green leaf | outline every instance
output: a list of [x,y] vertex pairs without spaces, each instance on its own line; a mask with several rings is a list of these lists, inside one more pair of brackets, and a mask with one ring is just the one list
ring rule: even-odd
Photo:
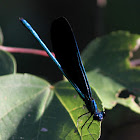
[[46,81],[34,76],[26,74],[11,74],[13,75],[1,76],[0,79],[0,138],[1,140],[14,139],[37,139],[42,136],[45,140],[47,129],[47,125],[41,122],[45,122],[46,117],[42,118],[44,112],[50,103],[52,99],[53,95],[53,91],[51,89],[51,85],[47,82]]
[[5,140],[10,139],[8,140],[19,139],[27,139],[42,140],[46,139],[59,140],[65,139],[70,140],[76,140],[80,137],[74,132],[76,130],[72,121],[69,116],[69,115],[56,96],[52,96],[54,95],[53,88],[49,83],[42,79],[28,74],[12,74],[14,75],[1,76],[0,79],[0,103],[1,101],[0,110],[1,110],[0,115],[0,139]]
[[140,37],[140,35],[132,34],[128,32],[119,31],[117,32],[113,32],[110,34],[100,38],[98,38],[91,42],[87,47],[82,54],[82,56],[89,80],[92,87],[96,90],[98,95],[103,103],[103,106],[108,109],[110,109],[116,105],[117,103],[125,106],[138,113],[140,113],[140,106],[134,100],[135,96],[130,95],[128,98],[120,98],[119,95],[124,90],[129,90],[129,92],[134,93],[135,93],[136,97],[140,97],[140,67],[131,67],[130,62],[130,55],[137,44],[137,42]]
[[[68,112],[71,118],[75,125],[75,129],[76,131],[78,117],[85,113],[89,112],[88,111],[84,106],[85,104],[73,87],[71,86],[69,82],[65,81],[61,81],[55,85],[55,93],[58,98],[62,104]],[[93,121],[92,125],[91,125],[89,130],[91,131],[89,133],[87,129],[89,125],[93,118],[92,116],[91,118],[86,124],[83,128],[82,131],[82,139],[85,140],[89,139],[87,140],[94,139],[90,136],[92,135],[89,134],[91,133],[95,140],[99,139],[101,131],[100,128],[101,123],[97,121]],[[81,136],[81,128],[85,121],[90,117],[90,113],[80,118],[78,122],[78,131]],[[101,112],[103,110],[100,99],[98,97],[94,92],[92,89],[94,100],[95,98],[98,107]],[[80,139],[80,136],[79,137]]]
[[[84,107],[84,103],[70,83],[66,81],[61,81],[56,84],[52,87],[49,83],[42,79],[31,75],[25,74],[12,74],[14,75],[1,76],[0,79],[0,130],[0,139],[4,140],[11,139],[24,139],[45,140],[43,139],[62,140],[64,139],[69,140],[80,140],[81,131],[81,127],[88,118],[89,118],[90,114],[88,114],[80,118],[77,125],[77,121],[79,116],[89,111]],[[139,105],[134,101],[134,95],[127,98],[120,98],[119,95],[123,90],[128,89],[134,92],[134,89],[138,89],[135,93],[139,98],[140,78],[140,69],[130,67],[129,60],[129,54],[136,45],[136,43],[140,36],[138,35],[129,34],[128,32],[116,32],[104,37],[97,39],[90,43],[88,47],[84,52],[82,56],[84,61],[87,73],[88,79],[90,83],[92,89],[93,97],[95,100],[100,111],[104,110],[103,109],[101,101],[102,101],[105,108],[110,109],[118,103],[128,107],[139,114]],[[3,71],[3,75],[5,71],[9,69],[9,66],[12,66],[13,73],[16,70],[15,63],[8,53],[2,52],[2,61],[1,61],[5,68]],[[101,122],[93,121],[93,122],[89,130],[95,140],[99,139],[101,131]],[[92,116],[91,118],[83,128],[82,131],[82,140],[93,140],[87,129],[89,125],[93,118]],[[78,133],[76,131],[78,126]],[[10,61],[12,63],[7,63]],[[55,91],[55,96],[53,96]]]
[[2,51],[0,51],[0,77],[2,75],[11,74],[16,72],[16,63],[15,59],[10,53]]

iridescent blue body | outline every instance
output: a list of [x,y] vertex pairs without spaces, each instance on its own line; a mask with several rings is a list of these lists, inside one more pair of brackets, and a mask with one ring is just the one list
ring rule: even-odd
[[[78,46],[71,28],[68,22],[64,17],[61,17],[57,19],[52,23],[51,32],[51,37],[53,49],[55,54],[56,58],[54,57],[47,47],[40,38],[34,30],[27,21],[22,18],[20,18],[20,20],[24,25],[33,35],[38,41],[41,45],[46,51],[47,53],[55,63],[64,75],[76,90],[85,103],[88,110],[91,115],[87,121],[84,124],[81,129],[82,129],[88,120],[93,116],[93,120],[102,121],[105,114],[104,111],[99,112],[95,101],[92,97],[92,94],[91,89],[89,85],[84,67],[82,63]],[[92,122],[91,122],[89,126],[87,127],[89,128]],[[80,117],[83,116],[82,114]]]

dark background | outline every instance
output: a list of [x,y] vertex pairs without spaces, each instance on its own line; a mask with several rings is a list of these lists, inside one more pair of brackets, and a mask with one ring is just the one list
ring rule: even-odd
[[[60,16],[65,16],[69,21],[72,27],[81,52],[91,40],[114,31],[119,30],[127,30],[133,33],[140,34],[140,0],[107,0],[104,5],[105,0],[97,0],[103,3],[99,5],[96,0],[34,0],[0,0],[0,25],[2,29],[4,36],[4,41],[3,45],[6,46],[18,47],[31,48],[42,49],[40,46],[32,36],[21,24],[18,19],[20,17],[24,17],[34,28],[51,51],[50,28],[52,21],[56,18]],[[17,71],[20,73],[29,73],[44,77],[45,78],[52,83],[54,83],[59,80],[62,79],[62,75],[55,65],[50,59],[42,56],[37,56],[29,54],[14,54],[17,62]],[[105,128],[109,135],[112,131],[108,131],[110,128],[105,127],[101,137],[105,137]],[[105,125],[109,127],[114,127],[107,124],[111,119],[113,115],[110,115],[110,120],[106,121]],[[132,111],[126,109],[125,116]],[[126,135],[130,132],[122,130]],[[119,111],[120,107],[116,106],[117,110]],[[126,125],[126,129],[130,127],[129,125]],[[115,107],[112,111],[116,112]],[[124,111],[121,112],[124,113]]]
[[[42,49],[36,41],[25,29],[21,24],[18,19],[20,17],[24,17],[35,29],[38,33],[42,39],[47,45],[49,49],[51,49],[50,32],[50,28],[52,21],[56,18],[60,16],[65,16],[69,21],[72,27],[76,37],[79,47],[80,51],[82,51],[90,41],[96,37],[106,34],[112,31],[119,30],[127,30],[133,33],[140,33],[140,26],[139,28],[140,22],[140,9],[139,11],[140,1],[138,0],[113,0],[115,1],[109,0],[108,1],[102,0],[97,0],[102,3],[99,5],[96,0],[69,0],[71,1],[65,0],[33,0],[0,0],[0,25],[2,29],[4,36],[4,45],[7,46],[19,47],[34,48]],[[13,54],[16,58],[18,66],[18,72],[26,73],[26,72],[38,75],[42,75],[48,78],[49,81],[54,82],[63,77],[59,75],[56,67],[50,60],[40,56],[36,57],[35,55],[19,54]],[[45,64],[50,63],[47,65]],[[106,4],[103,3],[106,2]]]

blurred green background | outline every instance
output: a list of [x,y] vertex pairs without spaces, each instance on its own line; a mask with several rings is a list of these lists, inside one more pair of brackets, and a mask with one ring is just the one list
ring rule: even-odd
[[[36,41],[27,31],[18,20],[19,17],[24,17],[34,28],[51,51],[50,28],[52,21],[56,18],[60,16],[65,16],[69,21],[72,27],[81,52],[91,40],[106,34],[113,31],[120,30],[127,30],[133,33],[140,34],[140,1],[138,0],[88,0],[69,0],[33,0],[0,0],[0,25],[2,29],[4,36],[4,41],[3,45],[6,46],[32,48],[42,49]],[[135,140],[140,140],[140,134],[136,130],[140,131],[140,124],[136,123],[136,125],[134,125],[135,120],[133,118],[135,115],[137,119],[138,118],[137,114],[131,112],[130,110],[118,105],[111,111],[113,112],[108,111],[107,115],[113,113],[103,124],[102,135],[101,140],[110,139],[122,139],[132,140],[131,135],[136,136]],[[52,83],[54,83],[62,78],[62,74],[58,70],[56,66],[52,62],[50,59],[44,57],[27,54],[14,54],[17,61],[17,67],[19,73],[29,73],[37,75],[42,76]],[[115,130],[116,134],[112,134],[112,129],[116,128],[115,119],[118,111],[122,113],[122,121],[127,119],[132,125],[126,122],[125,129],[120,127],[123,123],[119,125],[120,129],[116,131]],[[110,121],[111,125],[107,125]],[[123,136],[126,132],[126,134],[123,138]],[[119,134],[119,137],[115,136]],[[135,129],[132,128],[135,127]]]

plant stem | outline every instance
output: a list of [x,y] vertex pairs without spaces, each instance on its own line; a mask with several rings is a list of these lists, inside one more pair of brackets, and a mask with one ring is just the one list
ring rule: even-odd
[[[13,53],[21,53],[32,54],[39,55],[47,57],[49,57],[47,53],[45,52],[47,51],[35,49],[25,48],[20,48],[12,47],[4,46],[0,45],[0,50],[2,50]],[[136,60],[131,60],[130,62],[131,66],[135,67],[136,66],[140,66],[140,59],[134,59]],[[52,53],[54,56],[56,55],[52,52]]]
[[[49,57],[47,53],[45,52],[47,51],[35,49],[26,48],[22,48],[10,47],[0,45],[0,50],[2,50],[13,53],[23,53],[32,54],[39,55],[47,57]],[[54,56],[56,55],[52,52],[52,53]]]
[[129,61],[131,62],[131,66],[135,67],[136,66],[140,66],[140,59],[137,59]]

